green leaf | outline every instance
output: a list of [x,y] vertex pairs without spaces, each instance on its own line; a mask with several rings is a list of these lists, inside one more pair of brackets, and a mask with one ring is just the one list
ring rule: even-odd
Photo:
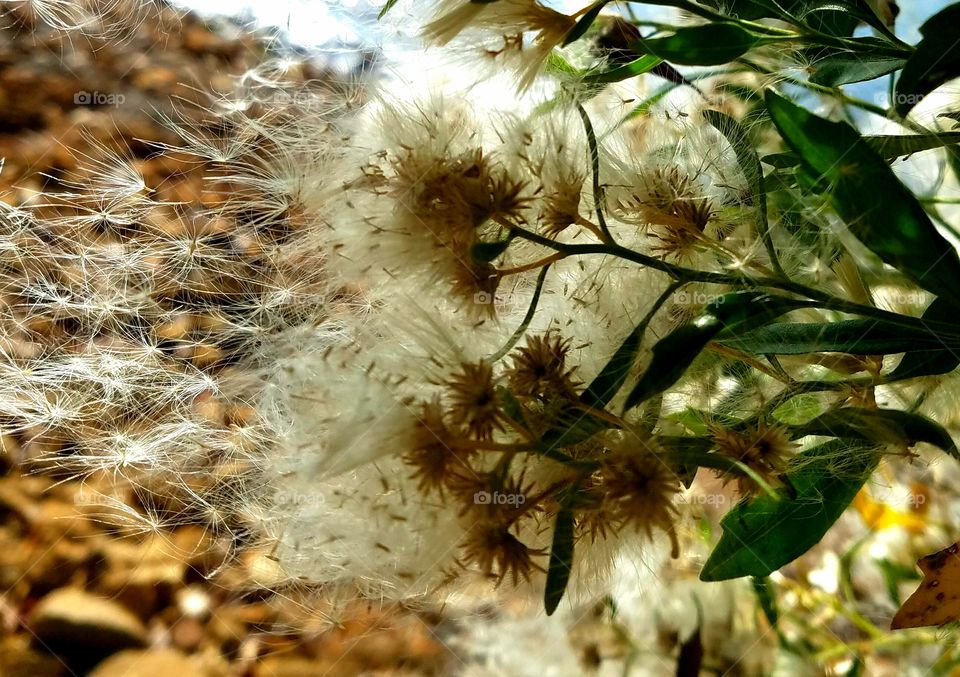
[[762,325],[785,313],[798,308],[809,307],[813,303],[752,291],[744,291],[725,294],[707,306],[704,313],[691,323],[680,327],[653,345],[651,362],[626,399],[625,411],[664,391],[678,381],[710,341],[722,330],[748,329],[752,325]]
[[896,71],[903,67],[906,63],[906,59],[892,56],[877,56],[871,57],[855,52],[838,52],[818,59],[813,64],[813,72],[809,79],[812,83],[829,87],[838,87],[848,84],[873,80]]
[[796,469],[787,474],[787,482],[795,491],[791,497],[773,498],[765,494],[736,505],[722,520],[723,535],[701,571],[700,579],[704,581],[724,580],[746,576],[765,577],[797,558],[818,543],[854,498],[877,464],[878,455],[872,445],[852,444],[848,441],[832,440],[804,452],[798,456]]
[[923,38],[905,65],[895,87],[894,102],[894,110],[902,118],[926,95],[941,85],[954,78],[960,76],[960,43],[957,39],[957,26],[960,22],[960,4],[954,4],[927,20],[920,29]]
[[378,21],[384,18],[389,11],[395,6],[398,0],[387,0],[377,17]]
[[862,22],[875,29],[890,41],[901,43],[864,0],[806,0],[795,4],[799,11],[796,16],[803,24],[815,29],[838,36],[851,36],[858,22]]
[[696,435],[706,435],[709,431],[709,426],[714,425],[721,425],[725,427],[732,427],[740,422],[739,420],[732,417],[698,409],[692,407],[688,407],[680,411],[669,414],[666,418],[682,425],[691,432]]
[[564,38],[561,47],[565,47],[582,37],[587,31],[597,18],[602,10],[612,0],[598,0],[584,13],[573,27]]
[[[873,135],[865,136],[861,138],[882,157],[888,161],[904,156],[933,149],[950,147],[960,142],[960,132],[943,132],[939,133],[905,135]],[[783,152],[764,156],[762,160],[766,163],[778,168],[788,168],[798,165],[802,159],[794,152]]]
[[947,296],[956,306],[960,306],[960,258],[952,246],[940,235],[915,197],[897,178],[881,157],[849,124],[822,119],[768,89],[765,99],[770,116],[789,147],[801,157],[803,169],[810,173],[819,185],[829,186],[829,193],[834,209],[857,238],[885,262],[899,270],[922,287],[939,296]]
[[636,326],[632,332],[627,336],[610,359],[580,396],[581,401],[594,408],[604,408],[621,388],[636,360],[641,344],[644,333],[650,321],[649,315]]
[[800,161],[798,156],[790,151],[765,155],[761,161],[776,168],[790,168],[796,166]]
[[[951,346],[946,345],[940,340],[939,345],[930,347],[925,350],[913,350],[906,353],[898,365],[888,376],[888,380],[901,380],[915,377],[944,374],[954,371],[960,364],[960,346],[955,343]],[[938,322],[956,322],[957,310],[948,301],[938,298],[933,300],[921,316],[923,320]]]
[[589,439],[598,433],[611,427],[610,422],[578,409],[573,408],[559,415],[557,420],[553,421],[553,427],[543,434],[539,443],[546,449],[559,449],[574,445]]
[[705,110],[703,114],[706,120],[725,137],[733,149],[739,165],[746,178],[751,192],[754,211],[754,220],[757,232],[776,271],[785,277],[780,265],[768,227],[766,194],[763,173],[758,156],[744,128],[734,119],[716,110]]
[[630,46],[638,53],[654,55],[672,63],[684,65],[716,65],[725,64],[743,55],[753,47],[764,42],[764,37],[748,31],[733,23],[712,23],[703,25],[680,28],[672,35],[660,38],[642,39]]
[[650,71],[663,61],[659,58],[651,55],[645,55],[624,65],[601,71],[584,71],[579,74],[579,79],[586,85],[604,84],[618,82]]
[[908,446],[923,442],[936,446],[951,456],[960,459],[960,453],[948,432],[939,424],[921,415],[890,409],[871,409],[852,407],[844,407],[827,412],[807,423],[792,428],[792,434],[800,436],[817,435],[866,440],[879,444],[902,444]]
[[567,507],[563,507],[557,514],[555,524],[544,595],[544,601],[545,611],[548,616],[552,615],[557,608],[565,592],[572,571],[574,551],[574,511]]
[[734,336],[719,335],[715,340],[720,344],[751,354],[792,355],[825,352],[840,352],[858,355],[876,355],[942,348],[945,342],[934,332],[921,329],[907,328],[901,325],[872,319],[858,319],[826,323],[774,323]]
[[862,137],[879,155],[888,160],[928,150],[949,146],[960,143],[960,132],[943,132],[939,133],[906,135],[877,135]]
[[528,429],[528,425],[524,413],[523,408],[519,401],[504,385],[497,388],[497,394],[504,413],[515,423],[523,429]]

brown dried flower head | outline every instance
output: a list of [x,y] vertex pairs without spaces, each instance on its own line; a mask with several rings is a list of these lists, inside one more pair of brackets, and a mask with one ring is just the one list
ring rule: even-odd
[[454,424],[463,427],[471,438],[477,440],[491,440],[494,433],[504,431],[505,416],[501,409],[492,367],[489,363],[482,361],[472,363],[462,363],[457,372],[446,381],[450,418]]
[[[716,426],[712,427],[710,431],[718,452],[743,463],[768,483],[777,484],[796,446],[783,426],[759,426],[742,431]],[[736,479],[738,491],[742,494],[753,494],[760,488],[750,477],[726,475],[725,483]]]
[[555,332],[551,331],[547,333],[527,336],[525,345],[514,350],[512,354],[513,363],[507,373],[508,381],[511,391],[519,397],[547,398],[563,397],[574,394],[576,384],[572,377],[574,369],[567,366],[567,359],[570,349],[570,342]]

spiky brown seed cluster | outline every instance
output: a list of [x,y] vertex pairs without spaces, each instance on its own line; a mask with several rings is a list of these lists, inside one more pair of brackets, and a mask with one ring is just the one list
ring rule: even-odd
[[619,207],[626,220],[640,223],[648,228],[655,243],[650,248],[664,258],[686,259],[707,240],[706,229],[715,214],[715,209],[711,201],[700,194],[693,180],[677,166],[655,168],[644,176],[644,190],[620,201]]
[[513,362],[507,373],[510,389],[515,395],[531,398],[543,398],[568,396],[574,393],[577,384],[573,378],[574,369],[568,366],[567,360],[571,347],[570,341],[561,337],[556,331],[527,336],[525,345],[513,351]]
[[594,475],[587,495],[589,509],[584,512],[580,528],[592,537],[605,537],[626,527],[634,528],[652,539],[655,530],[662,530],[670,536],[676,557],[678,546],[674,527],[677,511],[674,501],[681,488],[677,475],[656,452],[656,448],[648,442],[633,444],[621,440],[607,457],[603,459],[600,468]]
[[513,367],[498,375],[492,364],[484,361],[460,364],[441,384],[444,394],[420,406],[414,442],[404,458],[422,490],[437,493],[456,503],[469,533],[461,544],[458,561],[464,569],[476,570],[498,583],[508,580],[515,585],[544,568],[536,560],[547,553],[541,548],[524,543],[529,534],[541,531],[538,515],[555,503],[553,496],[562,486],[543,487],[524,479],[530,458],[520,451],[532,440],[531,421],[540,420],[539,427],[549,426],[543,404],[552,400],[569,401],[577,395],[572,369],[565,364],[570,344],[554,332],[528,337],[525,345],[512,351]]
[[[778,484],[796,447],[784,426],[759,425],[743,430],[735,430],[719,426],[712,426],[710,431],[718,452],[743,463],[765,482],[769,484]],[[744,475],[734,476],[727,474],[724,483],[736,480],[738,491],[744,495],[756,493],[760,488],[754,480]]]
[[[616,431],[594,435],[555,450],[556,459],[547,462],[537,453],[544,438],[567,430],[574,440],[581,425],[589,427],[596,412],[582,405],[574,369],[569,364],[570,342],[554,330],[528,335],[500,366],[501,375],[487,362],[461,364],[450,378],[442,382],[444,394],[421,406],[414,449],[403,456],[423,491],[436,492],[459,505],[459,515],[467,530],[458,560],[464,569],[476,570],[500,584],[506,579],[515,585],[544,569],[540,558],[548,553],[539,536],[548,532],[562,504],[575,507],[579,538],[607,538],[628,527],[649,538],[659,531],[667,533],[676,545],[674,500],[681,487],[676,475],[659,455],[656,443]],[[543,462],[557,466],[544,474]]]

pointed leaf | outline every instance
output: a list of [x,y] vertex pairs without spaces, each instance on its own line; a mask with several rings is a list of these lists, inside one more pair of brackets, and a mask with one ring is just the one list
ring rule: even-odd
[[[960,344],[947,345],[941,340],[939,345],[934,345],[925,350],[914,350],[906,353],[901,361],[889,375],[887,380],[900,380],[914,377],[945,374],[954,371],[960,364]],[[922,315],[922,319],[937,322],[950,322],[956,320],[956,310],[948,301],[938,298],[933,300]]]
[[765,99],[771,118],[790,148],[801,157],[803,168],[820,184],[828,188],[833,207],[854,235],[885,262],[901,271],[918,284],[939,296],[947,296],[956,306],[960,306],[960,259],[951,244],[940,235],[915,197],[899,180],[878,154],[850,125],[821,118],[769,90]]
[[822,352],[840,352],[858,355],[876,355],[914,351],[922,352],[943,348],[945,342],[933,331],[920,328],[910,328],[873,319],[860,319],[825,323],[774,323],[734,336],[718,335],[716,341],[722,345],[753,354],[792,355]]
[[753,291],[728,293],[707,306],[704,313],[691,323],[676,329],[654,345],[652,358],[646,370],[627,397],[624,409],[627,410],[664,391],[678,381],[705,347],[722,330],[732,331],[766,323],[785,313],[798,308],[807,307],[812,303]]
[[812,83],[829,87],[839,87],[843,85],[873,80],[896,71],[903,67],[906,63],[906,59],[892,56],[866,56],[857,52],[838,52],[819,59],[813,63],[813,72],[809,79]]
[[757,153],[744,128],[733,118],[715,110],[706,110],[703,114],[706,120],[724,136],[733,148],[738,164],[746,179],[751,192],[752,202],[754,209],[754,221],[757,232],[767,251],[768,256],[778,272],[782,272],[770,234],[767,219],[767,206],[763,172]]
[[567,507],[563,507],[558,513],[556,518],[544,595],[544,601],[545,611],[548,616],[552,615],[557,608],[565,592],[572,571],[574,551],[574,511]]
[[809,422],[792,428],[794,435],[818,435],[867,440],[879,444],[901,444],[911,446],[919,442],[924,442],[936,446],[955,458],[960,459],[960,453],[949,433],[939,424],[921,415],[890,409],[871,409],[852,407],[844,407],[827,412]]
[[765,577],[797,558],[819,542],[857,494],[877,464],[878,455],[873,447],[839,440],[833,440],[799,454],[796,470],[788,474],[789,485],[795,490],[794,496],[775,499],[765,494],[738,504],[721,521],[723,535],[701,571],[700,579],[706,581],[724,580],[746,576]]
[[656,56],[646,54],[624,65],[600,71],[585,71],[579,75],[580,81],[588,85],[603,84],[619,82],[653,70],[662,60]]
[[763,42],[764,38],[732,23],[711,23],[697,26],[679,28],[671,35],[660,38],[641,39],[631,46],[638,54],[651,54],[671,63],[686,65],[716,65],[725,64],[743,55],[753,47]]
[[894,110],[902,118],[924,97],[939,86],[960,75],[960,43],[957,39],[957,26],[960,21],[960,2],[946,8],[926,21],[920,29],[923,36],[914,53],[906,63],[896,85],[894,97]]
[[587,31],[597,18],[602,10],[612,0],[598,0],[584,13],[564,38],[561,47],[565,47],[582,37]]

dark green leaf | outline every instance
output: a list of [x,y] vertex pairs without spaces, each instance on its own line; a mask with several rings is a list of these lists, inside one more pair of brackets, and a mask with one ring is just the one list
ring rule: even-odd
[[[861,137],[882,157],[888,161],[915,153],[940,148],[949,147],[960,143],[960,132],[942,132],[937,134],[889,135],[871,135]],[[792,152],[783,152],[764,156],[762,160],[766,163],[778,168],[787,168],[795,166],[801,162],[800,157]]]
[[724,466],[719,469],[736,474],[741,474],[741,470],[731,458],[709,453],[714,443],[711,437],[668,436],[662,435],[656,437],[656,441],[664,449],[664,458],[670,462],[673,471],[677,478],[686,489],[692,485],[700,466],[709,467]]
[[649,323],[649,317],[637,325],[621,344],[611,358],[580,396],[581,401],[592,407],[599,408],[605,407],[621,388],[636,360],[644,333]]
[[764,494],[736,506],[722,519],[723,535],[701,571],[700,579],[706,581],[724,580],[746,576],[765,577],[797,558],[818,543],[856,495],[877,464],[878,455],[873,447],[839,440],[832,440],[799,454],[796,469],[788,474],[788,482],[795,492],[791,497],[774,498]]
[[906,63],[906,59],[892,56],[877,56],[871,57],[855,52],[839,52],[830,54],[815,61],[813,65],[813,74],[808,78],[812,83],[829,87],[838,87],[848,84],[872,80],[896,71],[903,67]]
[[[899,364],[888,376],[888,380],[899,380],[916,377],[943,374],[951,372],[960,366],[960,345],[954,344],[951,348],[940,341],[939,345],[931,346],[926,349],[907,352]],[[938,298],[933,300],[922,315],[922,319],[937,322],[957,322],[957,309],[944,299]]]
[[577,40],[584,35],[597,18],[602,10],[612,0],[600,0],[592,5],[580,18],[571,30],[565,36],[561,46],[564,47]]
[[489,263],[505,252],[512,241],[512,237],[508,237],[502,241],[492,242],[479,242],[474,244],[471,249],[471,256],[476,262]]
[[556,421],[553,421],[554,426],[543,435],[540,441],[544,447],[552,449],[561,449],[585,441],[598,433],[611,427],[610,422],[578,409],[572,409],[561,414]]
[[574,511],[564,506],[557,514],[555,524],[544,595],[544,603],[546,614],[551,616],[557,608],[565,592],[572,571],[574,551]]
[[809,307],[812,303],[751,291],[725,294],[707,306],[704,313],[690,324],[679,327],[654,345],[651,360],[645,371],[627,397],[624,409],[628,410],[654,395],[661,393],[678,381],[709,342],[722,330],[733,331],[739,329],[748,330],[751,326],[762,325],[791,310],[803,307]]
[[851,36],[858,22],[862,22],[875,29],[889,40],[899,42],[877,15],[864,0],[805,0],[794,4],[798,8],[797,17],[802,23],[812,28],[838,36]]
[[681,28],[671,35],[660,38],[642,39],[632,45],[632,49],[641,54],[651,54],[669,62],[684,65],[716,65],[725,64],[739,57],[763,41],[763,37],[748,31],[733,23],[713,23],[703,25]]
[[957,38],[957,26],[960,19],[960,12],[955,4],[945,9],[925,22],[921,29],[923,38],[904,67],[895,87],[894,109],[902,118],[925,96],[941,85],[954,78],[960,76],[960,42]]
[[954,145],[960,143],[960,132],[943,132],[936,134],[890,135],[882,135],[864,136],[863,139],[882,157],[888,160],[907,155],[928,150]]
[[948,432],[939,424],[921,415],[890,409],[869,409],[853,407],[845,407],[827,412],[807,423],[792,428],[793,434],[798,436],[817,435],[867,440],[879,444],[903,444],[909,446],[922,442],[936,446],[953,457],[960,459],[960,453]]
[[895,267],[921,286],[939,296],[947,296],[956,306],[960,306],[960,258],[950,244],[940,235],[915,197],[898,179],[876,151],[847,123],[830,121],[815,115],[769,90],[765,99],[770,116],[789,147],[801,157],[802,166],[816,181],[816,187],[828,187],[833,207],[854,235],[885,262]]
[[791,152],[782,152],[765,155],[762,159],[763,162],[777,168],[790,168],[796,166],[800,161],[798,156]]
[[503,411],[511,420],[522,428],[527,430],[527,424],[522,406],[515,396],[504,386],[497,387],[497,394]]
[[824,352],[840,352],[858,355],[876,355],[943,348],[943,341],[936,333],[872,319],[859,319],[825,323],[774,323],[734,336],[717,335],[716,342],[741,351],[755,354],[790,355]]
[[715,317],[709,315],[700,317],[695,323],[680,327],[656,343],[653,348],[651,361],[647,368],[627,397],[625,411],[637,405],[649,398],[664,391],[678,381],[697,357],[724,325]]

